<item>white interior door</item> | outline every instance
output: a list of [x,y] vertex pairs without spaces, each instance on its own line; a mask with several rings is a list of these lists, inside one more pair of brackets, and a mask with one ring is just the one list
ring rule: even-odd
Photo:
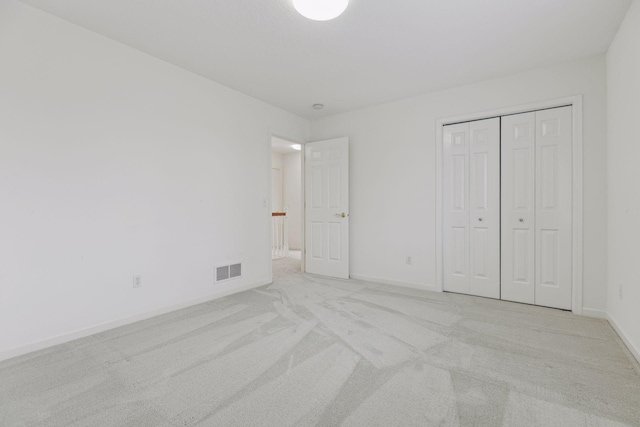
[[470,248],[470,294],[479,296],[500,299],[500,118],[494,118],[470,123]]
[[445,126],[443,143],[444,163],[444,211],[443,249],[444,289],[448,291],[494,298],[500,298],[500,133],[499,118],[495,118],[467,123]]
[[572,133],[572,107],[561,107],[536,112],[536,229],[535,304],[562,309],[571,309],[572,283]]
[[464,293],[470,293],[469,269],[469,141],[469,123],[444,126],[443,139],[443,241],[443,253],[444,290],[449,292]]
[[535,296],[534,286],[535,252],[535,162],[536,155],[535,144],[535,112],[507,116],[502,118],[501,166],[502,164],[501,195],[502,225],[502,247],[501,264],[502,274],[501,297],[505,300],[534,304]]
[[349,150],[348,137],[315,142],[305,144],[305,265],[308,273],[340,278],[349,278]]
[[572,241],[573,192],[572,177],[572,107],[562,107],[447,126],[443,126],[443,283],[445,291],[462,293],[563,309],[572,309]]

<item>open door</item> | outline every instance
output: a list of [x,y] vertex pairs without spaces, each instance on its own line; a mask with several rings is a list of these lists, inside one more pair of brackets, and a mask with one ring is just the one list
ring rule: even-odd
[[309,143],[305,144],[305,260],[306,272],[314,274],[349,279],[349,150],[348,137]]

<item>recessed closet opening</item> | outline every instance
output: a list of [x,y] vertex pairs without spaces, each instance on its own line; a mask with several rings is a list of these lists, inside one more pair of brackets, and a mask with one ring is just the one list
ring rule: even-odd
[[439,121],[438,126],[438,161],[437,274],[439,290],[575,311],[580,315],[582,292],[582,171],[581,98],[575,98]]

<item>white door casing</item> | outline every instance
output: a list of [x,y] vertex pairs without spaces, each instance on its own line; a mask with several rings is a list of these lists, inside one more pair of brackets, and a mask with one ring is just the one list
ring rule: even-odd
[[349,279],[349,149],[348,138],[338,138],[330,140],[313,142],[305,144],[305,248],[306,272],[326,276]]
[[501,298],[505,300],[533,304],[535,300],[534,288],[535,254],[535,112],[502,117],[501,168],[501,209],[502,213],[501,226],[502,243],[501,262]]
[[571,309],[572,299],[572,129],[572,107],[563,107],[536,112],[536,229],[535,304],[538,305],[563,309]]
[[499,186],[499,131],[499,118],[494,118],[467,123],[445,126],[443,142],[443,205],[444,209],[443,252],[444,289],[447,291],[496,298],[500,298]]

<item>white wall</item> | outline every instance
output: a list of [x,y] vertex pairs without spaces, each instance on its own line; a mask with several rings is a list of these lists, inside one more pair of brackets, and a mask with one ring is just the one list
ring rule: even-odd
[[301,246],[302,225],[301,216],[302,191],[301,184],[301,152],[287,153],[282,153],[272,152],[272,169],[278,169],[280,172],[281,180],[278,184],[272,177],[272,211],[287,211],[288,231],[288,240],[289,248],[295,250],[300,250]]
[[284,154],[283,159],[283,168],[284,174],[283,179],[284,205],[287,210],[289,241],[289,248],[295,250],[300,250],[302,245],[302,240],[301,236],[302,232],[302,189],[301,185],[302,179],[301,175],[302,173],[301,152]]
[[271,166],[272,170],[271,181],[271,212],[281,212],[283,209],[283,155],[279,153],[271,153]]
[[[424,286],[435,286],[435,151],[436,119],[490,110],[580,94],[584,94],[584,308],[604,311],[606,304],[606,163],[605,62],[603,56],[515,75],[312,121],[312,140],[349,136],[351,144],[351,275]],[[414,265],[405,264],[408,255],[413,257]]]
[[629,345],[635,349],[635,355],[640,358],[640,276],[636,268],[640,262],[640,195],[638,187],[640,180],[640,133],[637,128],[640,118],[640,0],[635,0],[630,9],[607,55],[608,123],[608,280],[609,287],[608,302],[608,313],[611,319],[627,339]]
[[271,167],[273,168],[282,169],[283,167],[283,154],[279,153],[276,153],[272,152],[271,156],[272,162]]
[[[584,94],[584,242],[584,307],[604,311],[606,304],[606,192],[605,61],[601,57],[528,72],[313,121],[309,139],[309,122],[12,0],[0,0],[0,225],[0,359],[56,337],[122,319],[139,316],[154,309],[179,304],[268,281],[270,253],[268,208],[262,206],[268,195],[269,136],[274,133],[295,140],[318,140],[341,136],[351,137],[351,270],[354,275],[427,286],[435,284],[435,119],[578,94]],[[640,210],[636,192],[625,187],[639,180],[631,162],[638,158],[638,144],[632,144],[631,122],[637,117],[638,81],[638,4],[636,0],[609,55],[610,184],[610,313],[638,346],[639,282],[630,269],[637,257],[638,227],[628,220]],[[213,286],[213,266],[238,261],[244,262],[243,279],[220,286]],[[143,288],[132,289],[132,275],[143,275]],[[617,298],[617,282],[625,283],[623,299]],[[404,264],[407,254],[414,258],[414,266]]]
[[[296,140],[307,140],[310,122],[12,0],[0,1],[0,225],[0,359],[31,349],[85,333],[83,329],[232,290],[268,282],[270,256],[268,199],[270,136],[272,132]],[[213,285],[213,266],[242,260],[243,278],[223,285]],[[133,274],[143,275],[143,288],[132,289]]]

